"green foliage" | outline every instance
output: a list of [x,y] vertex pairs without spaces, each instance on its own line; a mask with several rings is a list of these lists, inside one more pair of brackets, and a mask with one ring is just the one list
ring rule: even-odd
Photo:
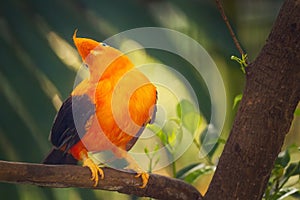
[[151,154],[148,148],[146,147],[145,146],[144,151],[149,160],[148,168],[148,172],[150,173],[152,172],[152,168],[153,170],[157,164],[158,164],[159,160],[160,159],[158,154],[159,146],[157,143],[156,146],[155,145],[153,152],[155,152]]
[[213,165],[213,157],[215,154],[217,150],[220,145],[225,144],[225,140],[221,138],[220,138],[219,134],[215,131],[213,126],[212,125],[208,125],[206,129],[200,134],[199,139],[202,149],[200,150],[203,150],[206,156],[207,157],[205,157],[210,164]]
[[[297,186],[295,185],[300,183],[300,161],[296,162],[292,162],[291,159],[291,152],[295,151],[295,150],[299,151],[299,147],[298,149],[295,145],[293,145],[288,148],[279,154],[274,167],[271,174],[268,184],[267,188],[264,195],[264,200],[274,200],[283,199],[289,196],[291,196],[295,197],[300,195],[300,189],[294,186]],[[289,180],[294,179],[296,180],[291,181]]]
[[175,150],[178,143],[182,140],[183,134],[183,128],[187,129],[190,134],[194,134],[202,122],[202,117],[196,110],[193,104],[187,100],[183,100],[178,103],[176,108],[177,114],[176,118],[171,118],[167,120],[163,127],[159,127],[158,125],[152,124],[147,126],[152,132],[156,133],[156,135],[160,140],[163,146],[166,146],[169,151],[169,153],[173,154]]
[[[177,117],[168,119],[163,128],[153,124],[147,126],[151,131],[155,133],[162,145],[166,147],[170,156],[172,157],[175,155],[177,146],[182,139],[183,129],[186,129],[191,134],[195,137],[195,132],[199,131],[199,126],[204,124],[203,118],[199,112],[197,112],[195,106],[189,101],[184,99],[179,102],[176,107],[176,111]],[[225,142],[219,139],[216,139],[216,134],[211,133],[208,135],[206,135],[207,131],[203,131],[199,138],[194,137],[194,145],[198,148],[199,152],[201,147],[205,150],[207,150],[207,157],[208,163],[201,162],[190,164],[177,171],[176,164],[177,166],[177,161],[174,161],[171,166],[173,174],[173,177],[181,179],[191,184],[196,180],[202,176],[211,173],[215,170],[215,165],[212,161],[213,156],[219,146],[219,144]],[[148,149],[145,149],[145,153],[147,154],[150,163],[153,163],[153,157],[150,156]],[[208,138],[208,140],[212,140],[210,143],[206,138],[205,145],[203,139],[203,135]],[[150,164],[149,169],[153,168]],[[210,147],[214,144],[213,148]]]
[[176,177],[177,178],[181,179],[191,184],[196,180],[203,175],[211,173],[215,170],[215,167],[211,165],[207,165],[204,163],[198,163],[194,164],[191,164],[183,168],[177,172]]
[[[152,124],[147,126],[151,131],[155,133],[162,145],[162,146],[166,147],[168,155],[172,158],[170,159],[173,160],[176,153],[177,148],[181,141],[183,136],[183,129],[189,130],[188,131],[192,136],[199,127],[202,122],[202,116],[196,110],[195,106],[189,101],[184,99],[179,102],[176,107],[176,112],[177,116],[173,118],[168,119],[165,123],[163,127],[159,127],[158,125]],[[173,175],[175,178],[177,173],[176,168],[176,162],[172,162],[172,169]],[[148,155],[148,157],[151,164],[152,161]]]
[[202,163],[194,163],[189,165],[188,165],[182,168],[181,170],[177,171],[177,173],[175,177],[176,178],[180,178],[182,179],[188,172],[194,168],[195,168]]
[[189,132],[193,134],[197,129],[202,122],[203,118],[202,117],[196,110],[193,104],[187,100],[181,100],[177,106],[176,110],[177,112],[177,120],[179,123],[181,118],[181,120],[182,126],[186,128]]
[[239,95],[235,96],[233,106],[233,110],[241,100],[243,96],[243,94],[237,94]]
[[297,108],[294,113],[294,115],[299,116],[300,116],[300,108]]
[[244,74],[246,73],[245,68],[248,66],[247,61],[247,54],[243,54],[242,57],[242,58],[237,57],[235,56],[231,56],[231,60],[233,60],[239,63],[240,64],[240,68]]
[[[299,183],[300,171],[300,161],[296,162],[291,162],[291,152],[296,150],[300,151],[299,147],[291,146],[279,154],[270,178],[267,189],[266,188],[264,199],[267,200],[274,200],[286,198],[287,196],[291,196],[295,197],[300,196],[300,192],[298,188],[294,187],[295,184]],[[166,145],[168,150],[171,155],[174,154],[177,144],[182,138],[182,131],[183,127],[193,132],[196,131],[199,126],[203,121],[198,119],[202,119],[201,115],[195,111],[195,108],[192,103],[186,100],[182,100],[176,107],[177,114],[177,118],[173,118],[168,120],[163,128],[154,125],[150,125],[151,129],[155,132],[163,145]],[[206,158],[207,162],[201,162],[189,164],[177,171],[176,166],[176,160],[172,165],[173,176],[183,180],[191,184],[195,182],[199,178],[204,175],[214,172],[217,164],[212,160],[219,146],[225,144],[225,140],[220,138],[218,134],[208,125],[204,131],[199,136],[199,138],[194,138],[194,143],[199,150],[202,148],[202,150],[206,151]],[[288,181],[293,177],[298,177],[298,180],[293,185],[287,185]],[[186,123],[188,120],[197,119],[193,122]],[[236,99],[240,99],[243,95],[239,95]],[[150,163],[152,163],[151,159],[149,156]],[[193,114],[193,118],[189,116]]]
[[279,154],[278,157],[275,162],[275,166],[277,166],[286,167],[290,161],[290,156],[289,149],[288,149],[284,151]]

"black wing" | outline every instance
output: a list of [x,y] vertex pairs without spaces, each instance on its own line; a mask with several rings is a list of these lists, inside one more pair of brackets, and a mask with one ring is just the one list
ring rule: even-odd
[[44,164],[77,164],[77,160],[70,154],[66,153],[63,151],[59,149],[55,149],[54,146],[47,155],[42,162]]
[[65,144],[65,153],[75,144],[80,141],[80,138],[85,134],[87,121],[95,114],[95,106],[87,95],[81,95],[79,96],[71,96],[67,99],[64,102],[55,118],[49,138],[51,142],[56,148],[62,148]]

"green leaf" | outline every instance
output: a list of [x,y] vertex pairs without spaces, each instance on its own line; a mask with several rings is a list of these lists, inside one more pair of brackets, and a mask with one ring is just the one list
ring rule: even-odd
[[184,181],[186,181],[186,182],[191,184],[192,183],[198,178],[203,175],[211,173],[213,170],[213,168],[208,166],[203,165],[205,166],[202,168],[200,168],[196,170],[192,171],[189,173],[184,177]]
[[297,175],[300,175],[300,161],[297,163],[291,163],[286,170],[285,177],[289,177]]
[[175,147],[182,138],[182,130],[180,126],[173,120],[168,120],[163,128],[163,132],[166,136],[167,142],[166,144],[168,144],[172,147]]
[[242,54],[242,58],[239,58],[235,56],[231,56],[231,60],[233,60],[239,63],[241,67],[241,69],[244,74],[246,73],[245,68],[248,66],[247,61],[247,54]]
[[174,178],[178,178],[181,179],[184,175],[186,173],[197,166],[201,164],[202,163],[193,163],[195,164],[191,164],[183,168],[176,173],[176,177]]
[[176,142],[177,137],[176,132],[173,128],[173,132],[172,130],[171,134],[168,134],[168,144],[172,146],[173,147],[175,147],[177,140]]
[[177,116],[180,118],[183,118],[181,117],[191,112],[195,112],[195,108],[193,104],[189,101],[185,99],[181,100],[177,105],[177,109],[176,107],[177,112]]
[[270,177],[270,181],[273,182],[274,182],[282,177],[284,173],[284,167],[280,165],[278,165],[276,164],[273,169],[272,172],[272,176]]
[[149,155],[149,151],[147,147],[146,148],[145,146],[144,151],[147,156]]
[[298,190],[300,189],[294,188],[283,188],[283,189],[278,192],[280,193],[277,193],[276,198],[276,200],[282,200],[289,196],[290,196],[300,191]]
[[203,163],[193,163],[195,164],[191,164],[183,168],[176,173],[176,178],[182,179],[183,180],[189,183],[192,183],[198,178],[202,175],[210,173],[213,171],[214,171],[215,167],[213,166],[206,165]]
[[184,127],[192,134],[194,134],[194,133],[197,129],[201,123],[202,121],[202,116],[195,112],[191,112],[183,116],[182,122]]
[[160,148],[159,144],[156,144],[154,150],[155,153],[157,153]]
[[219,135],[215,129],[213,125],[209,124],[205,130],[200,134],[200,138],[199,139],[201,144],[202,150],[204,150],[205,154],[206,152],[209,159],[210,160],[212,160],[212,158],[217,149],[222,142],[223,141],[219,139]]
[[157,134],[156,134],[159,139],[160,139],[163,144],[164,145],[168,144],[168,140],[166,132],[165,134],[161,129],[158,133],[157,131]]
[[299,116],[300,116],[300,108],[297,108],[294,113],[294,115]]
[[202,121],[202,116],[196,111],[195,107],[190,101],[183,99],[178,103],[176,108],[177,114],[177,115],[181,121],[182,124],[192,135],[199,126]]
[[[148,124],[147,127],[149,129],[153,132],[157,134],[155,135],[159,138],[163,145],[169,144],[168,143],[168,131],[173,131],[171,130],[175,127],[173,127],[169,125],[168,125],[166,129],[166,124],[164,128],[162,128],[155,124]],[[170,122],[169,120],[168,122]]]
[[283,167],[286,167],[290,161],[290,154],[288,149],[284,151],[279,154],[278,157],[275,162],[275,165],[279,165]]
[[233,106],[232,108],[234,109],[241,100],[243,96],[243,94],[237,94],[239,95],[235,96]]
[[162,128],[155,124],[147,124],[147,126],[146,127],[154,133],[158,133],[161,129]]

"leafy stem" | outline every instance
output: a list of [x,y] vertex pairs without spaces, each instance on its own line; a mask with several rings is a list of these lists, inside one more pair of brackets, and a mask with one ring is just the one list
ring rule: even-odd
[[239,63],[240,65],[240,67],[242,71],[244,74],[246,73],[245,68],[248,66],[247,61],[247,54],[242,54],[242,58],[240,58],[236,56],[232,55],[234,56],[231,56],[231,60],[233,60]]

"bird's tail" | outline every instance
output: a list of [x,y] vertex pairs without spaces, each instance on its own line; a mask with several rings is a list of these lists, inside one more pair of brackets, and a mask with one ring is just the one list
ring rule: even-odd
[[44,164],[75,164],[73,165],[77,164],[77,160],[70,154],[66,153],[63,151],[58,149],[52,148],[48,154],[44,159],[42,162]]

